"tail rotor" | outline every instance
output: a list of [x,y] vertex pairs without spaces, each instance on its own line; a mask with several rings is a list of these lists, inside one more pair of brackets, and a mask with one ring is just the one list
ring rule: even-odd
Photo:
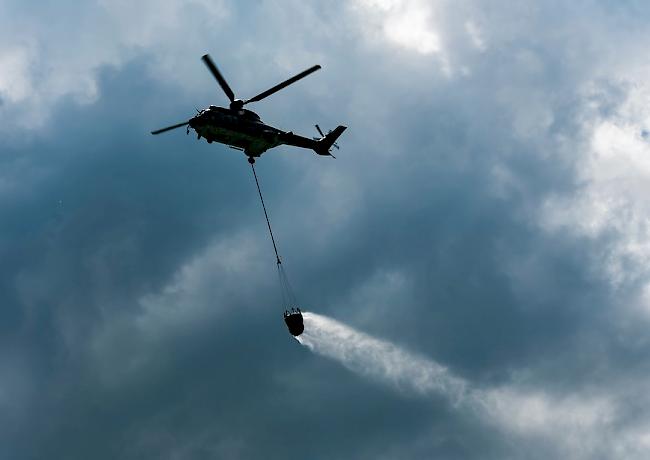
[[337,158],[331,153],[331,148],[333,147],[339,150],[339,146],[334,142],[342,133],[346,129],[344,126],[340,126],[333,130],[329,130],[325,135],[317,123],[315,127],[320,135],[320,138],[312,138],[318,143],[314,149],[319,155],[330,156],[333,158]]
[[[322,139],[323,138],[327,137],[326,136],[321,129],[317,123],[315,126]],[[332,147],[336,148],[338,150],[341,148],[334,142],[332,145]],[[332,131],[333,130],[329,130],[327,134],[330,134]]]

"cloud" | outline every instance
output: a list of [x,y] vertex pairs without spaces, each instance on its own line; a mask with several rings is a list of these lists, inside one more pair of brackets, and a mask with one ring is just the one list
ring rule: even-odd
[[[545,206],[545,223],[552,232],[566,229],[583,237],[598,240],[609,234],[614,236],[614,240],[605,244],[599,255],[602,259],[604,269],[614,285],[619,286],[647,277],[645,269],[650,253],[646,243],[648,235],[646,231],[648,210],[643,198],[650,169],[648,161],[650,147],[643,137],[643,131],[650,121],[650,113],[642,102],[648,96],[648,86],[638,80],[630,79],[621,83],[628,88],[623,101],[607,113],[594,118],[587,127],[589,138],[585,160],[577,174],[577,181],[580,187],[576,194],[568,195],[550,196]],[[596,105],[597,110],[602,108]]]
[[424,54],[436,53],[441,51],[440,40],[435,31],[431,19],[432,7],[429,3],[417,1],[387,1],[363,0],[357,2],[361,10],[360,14],[368,16],[374,12],[379,18],[384,35],[388,40],[406,48]]
[[[33,5],[11,2],[0,4],[0,87],[3,145],[0,155],[0,343],[2,347],[0,401],[11,401],[16,410],[0,414],[2,455],[8,458],[157,458],[176,455],[201,458],[217,455],[290,458],[297,451],[309,458],[518,458],[523,451],[544,459],[575,451],[575,456],[645,457],[648,402],[639,383],[648,380],[645,172],[647,7],[590,0],[587,4],[484,2],[289,2],[278,8],[276,2],[166,2]],[[280,297],[274,285],[274,258],[248,166],[238,152],[196,141],[180,131],[153,138],[148,131],[186,118],[198,106],[227,102],[198,58],[210,51],[238,95],[252,95],[317,62],[324,69],[253,107],[267,123],[305,135],[341,124],[348,125],[337,161],[281,147],[262,156],[258,169],[281,254],[302,306],[401,347],[384,349],[393,357],[417,356],[411,371],[450,376],[484,393],[486,419],[512,419],[496,424],[452,410],[446,401],[384,387],[295,346],[282,325]],[[556,447],[549,442],[563,429],[572,435]],[[285,441],[293,426],[302,430],[291,447]],[[383,369],[374,373],[391,379],[395,374]],[[444,373],[426,356],[444,364]]]
[[0,82],[0,96],[9,103],[3,109],[5,116],[12,115],[2,127],[4,134],[10,134],[17,128],[33,132],[45,126],[60,99],[73,98],[77,103],[87,105],[95,102],[100,98],[98,80],[101,69],[106,66],[119,67],[126,64],[145,49],[157,56],[151,67],[151,73],[158,74],[176,68],[175,74],[182,79],[176,62],[170,62],[169,57],[179,55],[172,50],[178,49],[180,36],[185,47],[194,49],[198,46],[197,19],[200,27],[215,26],[229,15],[229,7],[225,2],[173,1],[162,2],[141,2],[134,6],[123,2],[100,2],[89,5],[76,4],[61,8],[42,6],[35,12],[18,2],[6,1],[1,21],[3,46],[0,50],[0,65],[4,70]]

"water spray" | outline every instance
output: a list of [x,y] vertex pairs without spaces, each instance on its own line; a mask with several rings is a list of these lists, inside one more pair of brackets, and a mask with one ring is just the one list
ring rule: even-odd
[[303,345],[318,354],[337,361],[355,373],[391,384],[401,390],[423,394],[439,393],[448,397],[455,404],[466,398],[467,386],[465,381],[452,375],[445,367],[434,361],[410,352],[389,342],[372,337],[330,318],[310,312],[303,313],[305,328],[303,334],[295,338]]

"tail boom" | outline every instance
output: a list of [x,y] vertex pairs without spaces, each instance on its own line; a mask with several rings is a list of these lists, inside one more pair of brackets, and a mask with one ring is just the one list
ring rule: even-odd
[[346,126],[339,126],[323,137],[316,140],[297,135],[291,132],[282,133],[279,138],[281,143],[298,147],[306,148],[314,150],[318,155],[327,156],[331,156],[330,151],[331,147],[341,134],[346,130]]

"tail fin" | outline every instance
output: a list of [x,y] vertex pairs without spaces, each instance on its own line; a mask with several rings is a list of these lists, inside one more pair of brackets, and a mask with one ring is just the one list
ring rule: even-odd
[[332,146],[341,134],[345,131],[347,127],[343,126],[339,126],[333,130],[316,142],[316,144],[313,148],[316,153],[320,155],[327,156],[331,155],[329,151]]

